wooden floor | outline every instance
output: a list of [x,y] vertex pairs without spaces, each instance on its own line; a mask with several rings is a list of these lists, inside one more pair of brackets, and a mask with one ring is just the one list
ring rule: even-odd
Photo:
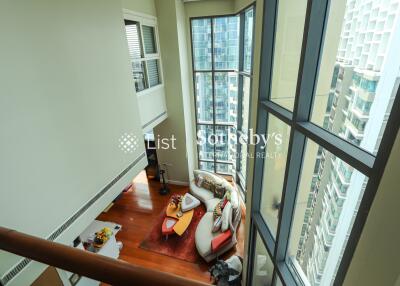
[[[124,246],[121,252],[120,259],[136,265],[170,273],[206,282],[210,282],[210,277],[208,271],[209,265],[205,262],[198,264],[188,262],[139,248],[140,243],[151,230],[154,222],[168,202],[169,195],[163,196],[159,195],[158,191],[161,185],[159,182],[152,181],[148,181],[145,173],[143,170],[134,181],[133,187],[118,200],[107,213],[103,213],[97,218],[98,220],[115,222],[122,225],[122,230],[117,233],[117,240],[122,241]],[[243,257],[244,241],[244,215],[238,230],[238,245],[221,258],[225,259],[234,254],[239,255]],[[188,187],[182,186],[170,185],[171,194],[183,194],[189,191]]]

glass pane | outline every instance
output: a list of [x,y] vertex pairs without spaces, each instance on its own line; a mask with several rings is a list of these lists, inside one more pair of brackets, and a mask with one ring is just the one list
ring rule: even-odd
[[202,170],[206,170],[212,172],[214,172],[214,163],[212,162],[208,162],[200,161],[199,168]]
[[[389,1],[352,1],[348,0],[346,4],[336,0],[330,8],[327,30],[321,62],[312,117],[312,121],[348,141],[376,155],[381,139],[399,84],[400,57],[398,55],[400,48],[398,36],[395,32],[396,25],[393,25],[393,19],[400,16],[400,9],[398,4],[393,8]],[[345,10],[338,16],[337,10]]]
[[193,50],[194,70],[212,70],[211,47],[211,19],[195,19],[191,21],[192,25],[192,40]]
[[131,59],[136,59],[141,58],[142,54],[141,48],[140,37],[140,31],[139,24],[136,22],[125,20],[125,26],[127,41],[128,43],[128,47]]
[[233,69],[238,70],[239,54],[239,16],[231,16],[229,17],[220,17],[213,19],[214,45],[214,61],[215,69]]
[[228,129],[228,140],[229,156],[228,160],[232,163],[236,170],[237,149],[237,142],[238,144],[237,135],[237,129],[234,127],[227,127]]
[[214,135],[213,126],[209,125],[197,125],[197,131],[199,158],[201,160],[213,160],[214,158]]
[[215,119],[217,123],[230,124],[236,124],[237,120],[237,90],[238,78],[237,73],[233,72],[216,72],[214,78],[215,82],[214,86],[215,90]]
[[256,240],[256,244],[254,260],[253,265],[253,271],[252,286],[268,286],[272,285],[273,272],[274,268],[273,264],[269,255],[261,239],[259,234],[257,232]]
[[287,263],[306,278],[311,285],[331,285],[333,281],[357,212],[368,179],[361,173],[319,146],[312,141],[308,140],[304,159],[291,232],[287,259]]
[[280,206],[284,180],[290,134],[290,126],[272,115],[268,115],[268,119],[267,136],[266,134],[267,141],[265,150],[264,163],[263,183],[261,205],[261,213],[271,232],[274,237],[276,236],[278,221],[278,215]]
[[225,164],[217,163],[216,166],[217,170],[216,168],[217,173],[223,174],[232,175],[233,171],[232,165],[230,164]]
[[132,67],[134,82],[136,91],[138,92],[144,90],[146,87],[147,89],[147,83],[145,75],[145,66],[144,62],[138,61],[140,62],[132,62]]
[[249,120],[249,116],[250,116],[249,112],[251,85],[251,81],[250,77],[242,76],[243,80],[243,89],[241,106],[242,110],[242,119],[241,130],[244,134],[248,135]]
[[156,46],[155,37],[154,27],[142,25],[143,40],[144,44],[145,53],[148,54],[152,54],[157,52]]
[[156,85],[160,84],[158,60],[148,60],[147,63],[147,67],[149,82],[149,86],[152,87]]
[[195,73],[195,84],[196,98],[197,120],[199,122],[203,122],[213,124],[213,106],[212,83],[212,74],[203,72],[201,73]]
[[247,172],[247,163],[248,157],[247,144],[239,144],[241,145],[240,150],[240,159],[239,164],[240,162],[239,170],[241,174],[243,177],[244,181],[246,180]]
[[303,36],[305,16],[307,4],[307,0],[300,0],[296,1],[288,0],[281,0],[278,5],[277,26],[275,42],[273,66],[271,100],[284,107],[290,110],[293,110],[297,81]]
[[283,286],[283,284],[281,280],[277,274],[276,278],[277,276],[275,285],[278,286]]
[[215,153],[216,159],[218,161],[232,161],[230,160],[229,135],[229,128],[225,126],[217,126],[215,127],[216,131],[215,146],[216,155]]
[[255,9],[251,8],[245,12],[244,21],[244,51],[243,66],[243,70],[250,73],[252,68],[251,66],[252,60],[252,52],[253,32],[254,14],[254,10]]

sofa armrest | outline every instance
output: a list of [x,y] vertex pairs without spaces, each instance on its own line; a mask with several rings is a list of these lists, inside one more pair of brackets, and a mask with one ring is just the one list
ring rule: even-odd
[[220,249],[227,243],[229,242],[231,237],[232,237],[232,232],[229,228],[227,231],[223,232],[214,238],[211,242],[211,249],[213,253],[217,252]]

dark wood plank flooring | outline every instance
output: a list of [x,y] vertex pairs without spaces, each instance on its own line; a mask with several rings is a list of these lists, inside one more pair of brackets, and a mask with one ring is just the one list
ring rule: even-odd
[[[158,191],[161,186],[159,182],[147,180],[144,170],[133,181],[133,187],[120,198],[106,213],[99,215],[98,220],[115,222],[122,225],[122,229],[117,235],[117,240],[122,241],[124,246],[121,252],[120,259],[139,266],[150,268],[206,282],[210,281],[208,269],[211,264],[204,263],[196,264],[142,249],[139,246],[145,237],[151,230],[154,222],[167,203],[170,195],[163,196],[159,195]],[[245,230],[244,223],[245,219],[243,214],[241,225],[238,230],[238,245],[221,258],[225,259],[234,254],[239,255],[243,257],[244,239],[244,234]],[[184,194],[190,190],[187,186],[170,185],[171,194]]]

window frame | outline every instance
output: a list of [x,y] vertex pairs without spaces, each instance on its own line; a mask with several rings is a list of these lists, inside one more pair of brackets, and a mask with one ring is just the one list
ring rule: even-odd
[[[146,14],[132,11],[127,9],[123,9],[123,14],[124,20],[129,21],[136,22],[138,25],[140,34],[139,37],[140,39],[141,57],[133,60],[129,57],[130,61],[144,63],[145,71],[146,88],[140,91],[135,91],[138,96],[142,96],[164,88],[164,80],[160,47],[157,18]],[[142,26],[148,26],[153,28],[156,53],[152,53],[146,54],[145,50],[145,46]],[[157,60],[158,65],[158,69],[159,83],[151,87],[150,86],[148,67],[147,62],[150,60]]]
[[[400,121],[400,86],[396,95],[377,154],[375,155],[358,147],[323,128],[311,122],[312,108],[317,80],[319,65],[321,57],[329,7],[329,0],[308,0],[306,11],[301,55],[298,74],[294,108],[292,112],[271,101],[271,88],[278,4],[278,0],[266,0],[264,4],[261,49],[260,74],[256,134],[266,134],[268,123],[268,114],[274,115],[291,127],[290,139],[285,174],[276,240],[273,237],[266,223],[262,217],[260,209],[264,168],[264,159],[260,156],[254,156],[253,189],[250,216],[248,259],[248,265],[246,274],[246,285],[252,285],[253,269],[253,264],[255,256],[255,237],[259,234],[274,264],[273,285],[275,285],[278,277],[284,285],[305,285],[300,273],[294,274],[286,263],[286,258],[297,195],[299,191],[298,185],[302,175],[301,169],[306,148],[306,141],[309,139],[364,174],[369,179],[367,184],[334,281],[333,285],[342,285],[364,226],[399,129]],[[256,146],[255,152],[264,154],[260,144]]]
[[[248,141],[249,130],[250,126],[251,110],[252,89],[253,83],[253,74],[254,52],[254,45],[255,19],[256,7],[255,3],[254,3],[242,9],[238,14],[240,15],[240,35],[239,50],[238,93],[238,110],[237,133],[238,137],[245,134],[241,128],[243,121],[242,115],[243,111],[242,105],[243,99],[243,84],[245,76],[250,80],[249,93],[249,99],[248,122],[246,138],[246,153],[249,154]],[[251,9],[253,10],[252,37],[250,67],[250,71],[246,71],[244,65],[244,59],[245,55],[244,51],[245,27],[245,13]],[[245,195],[247,187],[247,180],[249,165],[249,161],[247,156],[246,163],[246,170],[241,170],[241,146],[240,141],[237,146],[236,177],[236,181],[241,188]]]
[[[209,126],[213,126],[215,134],[215,126],[223,126],[236,128],[236,135],[239,136],[242,132],[238,129],[241,125],[242,117],[242,106],[241,101],[243,97],[243,82],[239,79],[245,76],[250,78],[250,86],[249,105],[251,105],[251,96],[253,73],[252,75],[254,52],[254,40],[255,18],[256,4],[253,2],[238,12],[233,14],[191,17],[189,18],[192,68],[195,118],[195,129],[197,134],[199,125]],[[237,98],[238,106],[237,119],[235,123],[218,123],[215,119],[215,106],[213,103],[213,120],[212,124],[199,121],[197,114],[196,91],[196,73],[211,73],[212,77],[212,86],[213,102],[215,102],[215,74],[220,72],[233,72],[237,73],[238,79],[238,87]],[[214,18],[229,17],[232,16],[239,16],[239,57],[238,69],[215,69],[214,36]],[[211,23],[211,70],[202,69],[196,70],[194,60],[194,53],[192,28],[192,20],[196,19],[210,19]],[[219,174],[232,176],[240,188],[242,197],[245,198],[246,186],[246,180],[239,170],[240,164],[240,158],[241,154],[240,143],[237,142],[236,147],[236,158],[235,162],[220,161],[216,159],[215,152],[215,144],[214,147],[214,159],[207,160],[205,159],[200,159],[199,148],[197,145],[197,167],[200,168],[200,162],[214,162],[214,172]],[[252,51],[251,58],[251,71],[249,72],[244,71],[243,65],[244,59],[244,15],[249,9],[253,9],[253,34],[251,46]],[[223,173],[217,172],[217,164],[226,164],[234,166],[236,168],[230,173]],[[245,172],[247,177],[248,165],[248,158]],[[249,109],[249,120],[250,118],[250,107]]]

